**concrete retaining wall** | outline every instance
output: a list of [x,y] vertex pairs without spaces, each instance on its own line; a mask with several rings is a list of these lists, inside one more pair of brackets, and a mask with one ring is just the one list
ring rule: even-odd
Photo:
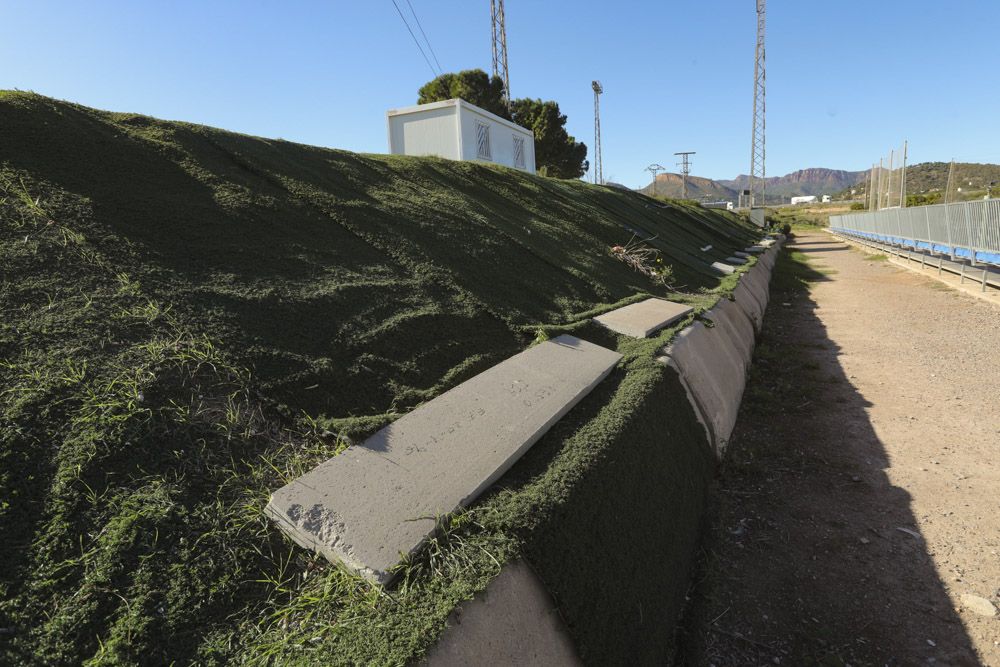
[[755,332],[760,330],[769,296],[768,286],[776,257],[782,242],[781,238],[760,255],[757,263],[742,276],[731,301],[723,301],[704,314],[702,318],[680,333],[665,351],[661,361],[677,370],[717,456],[723,456],[736,421],[755,342]]
[[[731,300],[723,300],[678,335],[659,360],[667,366],[661,389],[647,405],[636,406],[636,422],[652,430],[645,438],[638,432],[594,473],[576,484],[563,512],[537,531],[542,540],[525,545],[525,557],[532,565],[508,564],[482,595],[464,604],[453,614],[437,646],[427,655],[428,664],[591,664],[663,662],[692,572],[712,464],[704,440],[717,458],[724,455],[738,412],[755,343],[769,298],[769,280],[783,237],[779,238],[741,278]],[[607,572],[616,572],[614,590],[607,590]],[[608,627],[609,619],[624,615],[623,622]],[[630,556],[625,545],[637,545]],[[636,561],[635,550],[644,554]]]

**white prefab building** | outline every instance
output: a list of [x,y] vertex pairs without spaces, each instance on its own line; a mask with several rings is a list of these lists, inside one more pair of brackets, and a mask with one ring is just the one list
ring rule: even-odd
[[387,111],[389,153],[419,156],[432,155],[458,160],[483,160],[535,173],[535,152],[533,132],[460,99],[442,101]]

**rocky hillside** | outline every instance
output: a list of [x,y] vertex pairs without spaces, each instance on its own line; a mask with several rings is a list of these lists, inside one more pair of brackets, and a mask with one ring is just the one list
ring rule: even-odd
[[[694,176],[688,176],[687,195],[688,199],[705,200],[736,200],[737,192],[715,180]],[[655,185],[652,183],[641,190],[643,193],[660,197],[679,198],[683,197],[683,179],[680,174],[670,173],[657,174]]]
[[[848,189],[864,178],[864,172],[847,171],[822,168],[810,168],[797,171],[783,176],[767,178],[766,190],[769,203],[780,203],[793,196],[835,194]],[[716,180],[695,176],[688,176],[688,197],[697,200],[722,200],[737,201],[740,191],[748,187],[749,179],[748,175],[741,175],[731,180]],[[682,197],[683,188],[681,175],[673,173],[664,173],[657,175],[655,193],[652,183],[641,189],[644,194],[675,198]]]
[[[786,197],[805,195],[812,195],[835,194],[853,185],[863,178],[864,172],[839,170],[823,168],[807,168],[783,176],[767,178],[766,190],[769,195],[779,195]],[[749,175],[740,175],[736,179],[719,181],[720,184],[736,191],[748,187]]]

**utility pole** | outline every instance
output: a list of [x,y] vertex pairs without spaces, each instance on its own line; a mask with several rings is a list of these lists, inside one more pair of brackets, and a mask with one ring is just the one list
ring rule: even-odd
[[882,192],[883,170],[883,160],[884,159],[880,158],[878,176],[878,193],[877,197],[876,210],[882,210]]
[[682,198],[687,200],[687,189],[689,170],[689,156],[697,153],[691,150],[690,152],[680,152],[673,154],[681,156],[682,161],[677,164],[681,167],[682,181]]
[[874,204],[875,200],[874,198],[875,176],[875,167],[874,162],[870,170],[870,184],[868,192],[868,202],[867,210],[874,211]]
[[749,180],[750,198],[750,207],[765,206],[766,169],[765,164],[766,151],[765,146],[766,75],[765,64],[765,0],[756,0],[757,31],[754,76],[753,116],[751,162]]
[[592,83],[592,88],[594,92],[594,112],[595,134],[594,173],[594,184],[603,184],[602,159],[600,119],[599,97],[604,92],[602,84],[595,79]]
[[652,189],[652,193],[654,197],[656,196],[657,184],[657,173],[660,171],[666,171],[666,168],[661,165],[657,163],[654,163],[645,168],[645,170],[650,172],[653,176]]
[[946,204],[950,202],[950,194],[953,186],[954,170],[955,162],[953,158],[950,164],[946,188],[945,197],[945,202]]
[[892,195],[891,191],[892,181],[893,167],[895,155],[895,150],[891,148],[889,160],[886,196],[885,202],[888,209],[892,204]]
[[490,0],[491,9],[492,33],[493,76],[501,78],[504,87],[503,100],[509,112],[511,105],[507,50],[504,4],[504,0]]

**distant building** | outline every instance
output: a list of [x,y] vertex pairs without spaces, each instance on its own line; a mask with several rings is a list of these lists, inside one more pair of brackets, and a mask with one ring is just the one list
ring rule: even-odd
[[734,203],[731,201],[719,201],[715,202],[704,202],[700,205],[704,208],[715,209],[734,210]]
[[832,199],[831,195],[822,195],[821,203],[829,203],[833,200]]
[[814,194],[809,196],[800,196],[792,197],[790,202],[792,205],[801,204],[814,203],[817,201],[817,197]]
[[416,155],[434,155],[456,160],[483,160],[535,173],[535,149],[533,132],[460,99],[448,100],[387,111],[387,122],[389,149],[390,154]]

